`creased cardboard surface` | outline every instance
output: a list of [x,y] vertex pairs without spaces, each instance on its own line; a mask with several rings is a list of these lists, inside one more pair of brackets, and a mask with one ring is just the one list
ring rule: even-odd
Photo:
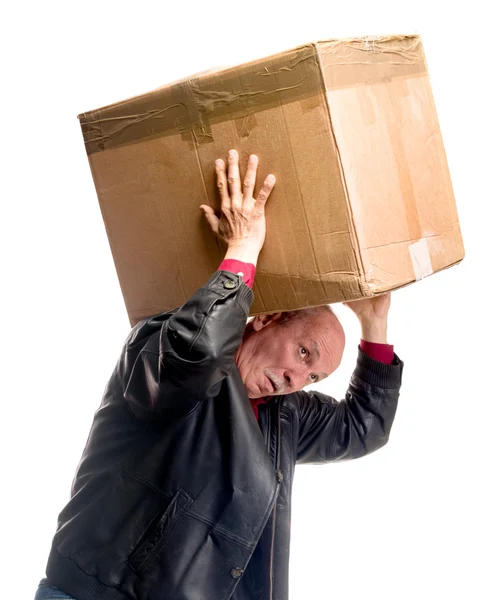
[[148,94],[80,115],[89,160],[117,272],[131,323],[181,305],[217,268],[224,253],[197,209],[202,202],[220,207],[214,177],[214,161],[232,148],[238,149],[243,174],[249,153],[260,155],[258,182],[273,171],[278,182],[267,206],[268,235],[258,265],[252,314],[293,309],[370,296],[408,284],[429,273],[439,271],[462,260],[464,253],[453,192],[419,36],[394,36],[372,40],[334,40],[311,44],[234,68],[205,72]]

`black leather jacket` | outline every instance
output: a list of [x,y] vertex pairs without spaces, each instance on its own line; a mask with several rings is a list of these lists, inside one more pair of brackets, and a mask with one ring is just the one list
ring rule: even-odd
[[274,398],[260,408],[257,422],[233,357],[243,335],[253,295],[237,274],[219,270],[182,308],[142,321],[132,329],[98,408],[72,487],[71,499],[60,514],[46,572],[51,583],[79,600],[286,600],[288,596],[288,564],[291,490],[295,464],[327,462],[362,457],[386,444],[396,409],[403,363],[396,357],[392,366],[382,365],[361,353],[344,402],[313,392],[301,392]]

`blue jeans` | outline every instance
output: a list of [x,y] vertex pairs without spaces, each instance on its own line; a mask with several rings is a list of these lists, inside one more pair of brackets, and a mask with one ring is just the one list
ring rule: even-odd
[[35,595],[35,600],[75,600],[70,596],[51,585],[47,579],[42,579]]

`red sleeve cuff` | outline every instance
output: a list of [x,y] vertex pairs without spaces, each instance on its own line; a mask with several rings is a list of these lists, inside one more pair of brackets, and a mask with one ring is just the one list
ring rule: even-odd
[[256,271],[256,267],[251,263],[245,263],[241,261],[233,259],[224,259],[220,265],[218,270],[225,270],[242,276],[244,282],[248,287],[252,288],[253,286]]
[[392,364],[394,357],[394,345],[369,342],[361,339],[360,346],[361,350],[368,356],[373,359],[379,362],[386,364]]

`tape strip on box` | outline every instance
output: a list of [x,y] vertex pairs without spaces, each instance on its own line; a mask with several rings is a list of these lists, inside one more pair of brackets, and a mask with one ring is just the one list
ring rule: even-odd
[[424,238],[410,245],[409,248],[411,258],[416,280],[420,280],[427,276],[432,274],[433,272],[427,240]]

